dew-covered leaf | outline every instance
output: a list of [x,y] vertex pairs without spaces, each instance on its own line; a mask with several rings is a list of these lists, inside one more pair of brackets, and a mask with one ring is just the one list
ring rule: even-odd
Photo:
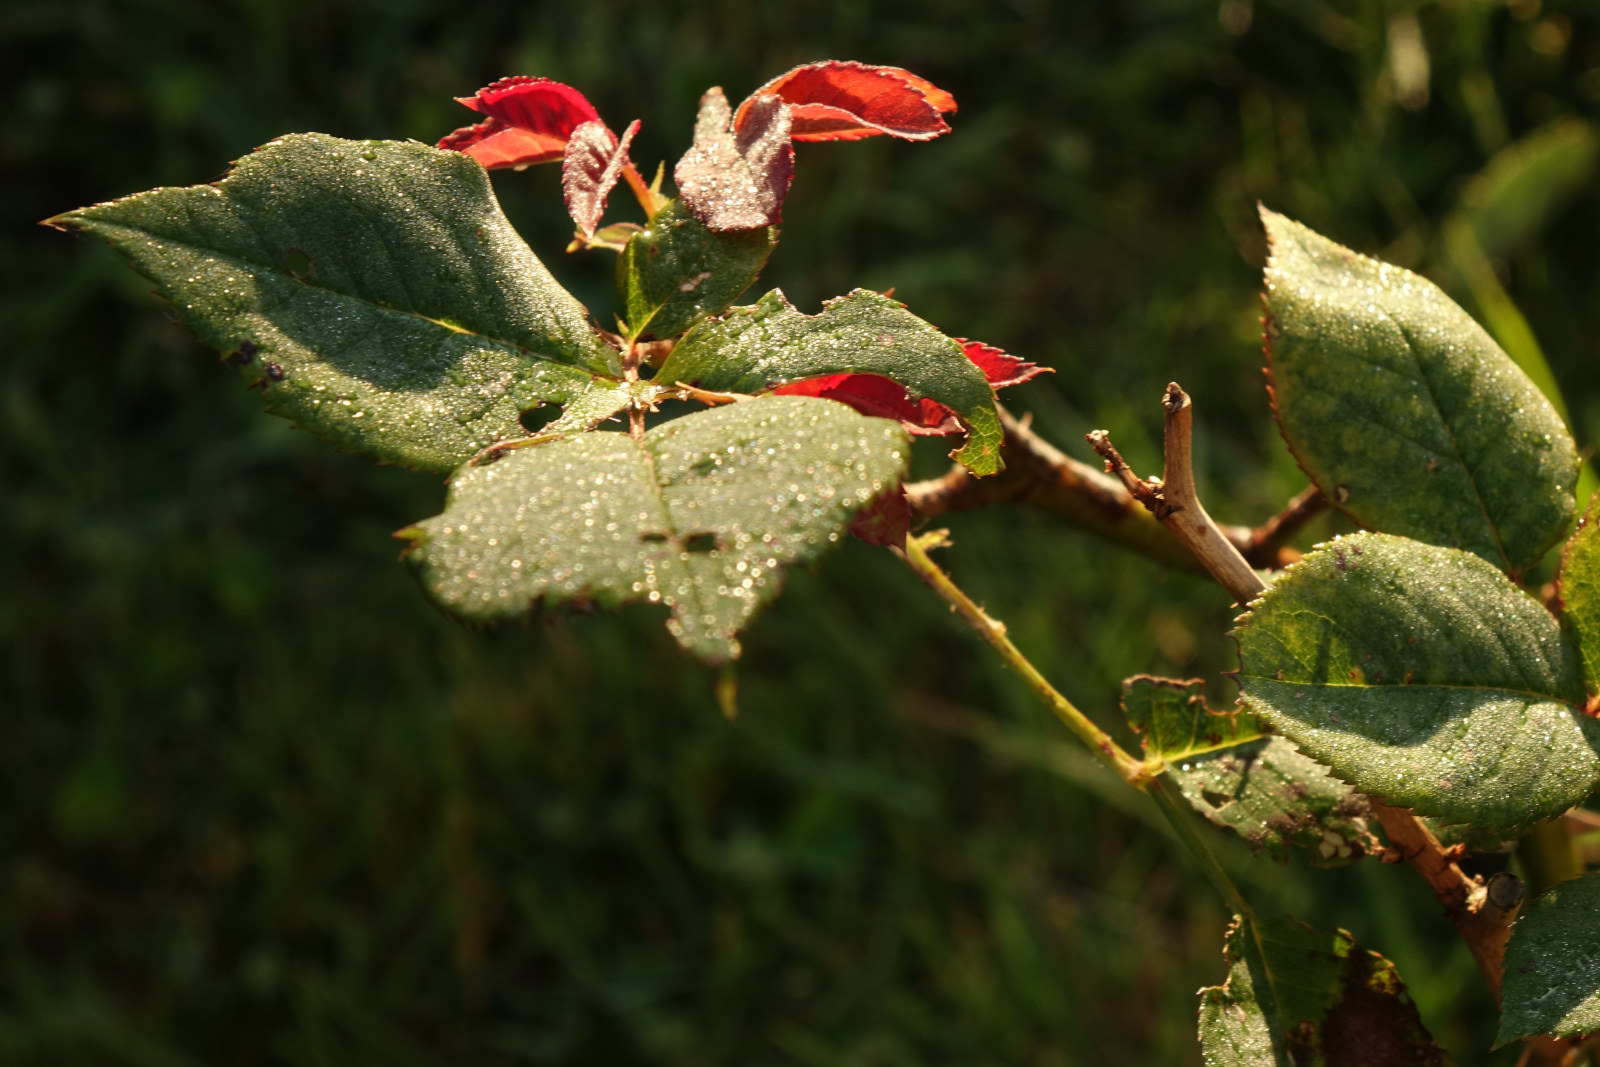
[[1206,1067],[1443,1067],[1454,1061],[1432,1041],[1394,964],[1376,953],[1362,949],[1345,930],[1323,934],[1287,916],[1248,922],[1236,919],[1228,934],[1223,955],[1230,969],[1225,985],[1201,989],[1199,1030]]
[[665,339],[678,335],[704,317],[722,312],[753,283],[776,245],[776,230],[770,227],[740,232],[714,232],[698,220],[676,199],[657,211],[644,230],[633,234],[618,263],[618,281],[626,302],[629,331],[635,337],[652,336]]
[[854,140],[884,134],[907,140],[929,140],[950,131],[941,114],[958,110],[953,96],[920,77],[900,68],[870,65],[852,61],[825,61],[799,66],[758,89],[739,107],[734,124],[742,128],[749,119],[755,101],[764,95],[775,95],[789,105],[794,141]]
[[469,154],[490,170],[563,160],[568,140],[580,125],[601,120],[591,103],[574,88],[542,77],[516,76],[499,80],[470,97],[456,98],[459,103],[488,117],[484,122],[456,130],[442,138],[437,147]]
[[1597,529],[1597,521],[1600,517],[1600,495],[1590,505],[1589,511],[1564,549],[1559,579],[1562,628],[1578,653],[1582,667],[1587,698],[1585,710],[1591,714],[1600,709],[1600,533]]
[[733,308],[722,318],[701,322],[680,341],[655,378],[667,386],[681,381],[707,390],[756,394],[791,383],[831,375],[880,375],[903,385],[913,402],[930,401],[952,410],[968,430],[967,442],[954,456],[979,475],[999,471],[1002,435],[993,391],[982,370],[965,355],[961,345],[887,297],[861,289],[827,302],[819,315],[801,314],[775,289],[753,305]]
[[1600,1032],[1600,874],[1588,874],[1556,885],[1525,907],[1513,926],[1504,959],[1503,1003],[1497,1046],[1525,1036],[1547,1035],[1567,1037]]
[[466,467],[456,475],[444,513],[401,533],[414,543],[407,556],[419,569],[423,585],[441,607],[467,620],[485,622],[522,616],[541,602],[613,605],[634,601],[666,604],[673,611],[668,627],[685,647],[711,662],[738,656],[736,634],[779,589],[782,566],[812,560],[844,533],[857,513],[900,481],[910,449],[902,431],[891,422],[863,417],[840,405],[807,398],[767,397],[699,412],[661,424],[637,442],[618,432],[588,433],[510,452],[493,464]]
[[1573,519],[1577,460],[1576,449],[1557,411],[1483,329],[1426,278],[1357,254],[1282,216],[1262,209],[1272,253],[1266,272],[1266,337],[1274,407],[1285,439],[1301,464],[1328,499],[1366,527],[1476,553],[1507,572],[1520,572],[1538,560],[1563,534]]
[[227,354],[264,396],[268,409],[345,449],[424,470],[449,471],[497,439],[525,436],[517,417],[542,403],[565,404],[614,394],[617,356],[588,326],[586,310],[558,284],[505,220],[482,168],[463,156],[408,142],[356,142],[309,133],[282,138],[247,156],[216,185],[159,189],[58,216],[50,222],[105,239],[158,287],[201,341]]
[[604,213],[607,197],[629,162],[628,149],[641,124],[636,119],[626,129],[620,140],[601,122],[584,123],[575,129],[566,147],[563,162],[563,193],[569,214],[585,237],[593,235]]
[[1240,649],[1242,699],[1251,711],[1354,787],[1396,806],[1489,831],[1510,831],[1560,813],[1578,802],[1600,781],[1600,723],[1581,714],[1583,689],[1576,655],[1546,609],[1479,556],[1387,535],[1358,533],[1321,545],[1288,570],[1254,602],[1235,633]]
[[1285,860],[1289,843],[1308,849],[1316,866],[1338,866],[1355,860],[1380,847],[1369,828],[1367,800],[1281,737],[1272,736],[1256,716],[1239,707],[1222,713],[1206,707],[1201,680],[1180,681],[1141,675],[1123,682],[1123,706],[1131,726],[1141,735],[1146,758],[1164,760],[1167,772],[1193,807],[1213,823],[1236,831],[1256,851],[1266,850],[1274,859]]
[[787,109],[779,98],[770,95],[754,98],[744,124],[736,132],[731,125],[731,110],[720,88],[709,89],[701,99],[692,146],[675,167],[674,176],[683,203],[703,223],[713,231],[748,231],[771,226],[781,221],[781,208],[793,177],[793,149],[789,138],[790,125]]

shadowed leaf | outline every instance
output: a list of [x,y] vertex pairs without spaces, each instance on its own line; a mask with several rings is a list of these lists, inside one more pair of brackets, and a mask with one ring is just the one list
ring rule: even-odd
[[906,140],[929,140],[950,131],[941,114],[957,110],[954,97],[925,80],[900,68],[869,65],[852,61],[826,61],[801,66],[765,84],[740,105],[734,124],[740,129],[750,120],[756,99],[765,94],[776,95],[789,105],[792,125],[791,136],[796,141],[854,140],[885,134]]
[[1488,831],[1509,831],[1558,814],[1580,801],[1600,780],[1600,723],[1581,714],[1583,690],[1576,654],[1544,607],[1476,555],[1381,534],[1360,534],[1336,539],[1311,552],[1267,589],[1234,632],[1240,647],[1242,700],[1250,709],[1341,778],[1388,803]]
[[831,375],[878,375],[898,381],[916,401],[929,400],[952,410],[968,428],[967,443],[953,455],[976,473],[989,474],[1001,469],[1000,444],[1003,435],[995,408],[994,394],[981,369],[965,356],[960,345],[889,298],[862,289],[824,303],[822,313],[810,317],[799,312],[775,289],[751,306],[733,308],[723,318],[702,322],[681,340],[656,377],[663,383],[685,382],[709,390],[743,393],[761,393],[794,382]]
[[1140,675],[1124,681],[1122,704],[1131,726],[1140,733],[1146,757],[1166,760],[1168,773],[1194,808],[1215,824],[1235,830],[1256,851],[1265,850],[1277,860],[1286,859],[1288,843],[1308,849],[1316,866],[1337,866],[1358,859],[1379,847],[1368,827],[1366,799],[1282,738],[1270,736],[1258,718],[1242,708],[1223,713],[1207,708],[1201,680],[1180,681]]
[[633,234],[619,261],[618,278],[626,303],[631,336],[675,337],[706,316],[720,313],[753,283],[776,245],[776,231],[770,227],[730,234],[711,231],[675,199],[658,211],[644,230]]
[[897,486],[876,498],[856,516],[849,529],[849,533],[868,544],[879,546],[903,546],[909,532],[911,517],[909,502],[903,488]]
[[585,418],[611,403],[623,404],[614,352],[590,330],[585,309],[557,283],[505,220],[482,168],[461,155],[405,142],[349,141],[309,133],[282,138],[249,155],[216,185],[160,189],[58,216],[52,223],[101,236],[155,284],[201,341],[225,353],[263,393],[268,409],[343,448],[419,469],[448,472],[495,440],[525,436],[517,417],[542,403],[569,404],[584,398]]
[[489,621],[519,617],[541,602],[660,603],[673,609],[668,627],[685,647],[710,662],[739,656],[738,630],[778,591],[782,566],[814,559],[847,529],[858,512],[900,481],[909,449],[900,428],[815,399],[767,397],[692,414],[658,426],[636,442],[623,433],[594,432],[516,451],[493,463],[466,468],[455,477],[444,513],[401,533],[415,543],[407,556],[419,568],[423,585],[441,607],[467,620]]
[[1497,1046],[1525,1036],[1546,1035],[1565,1037],[1600,1032],[1600,874],[1590,874],[1554,886],[1526,907],[1514,924],[1506,950],[1502,1010]]
[[1200,990],[1200,1038],[1207,1067],[1444,1067],[1454,1061],[1432,1041],[1393,963],[1374,952],[1363,950],[1345,930],[1322,934],[1287,916],[1255,921],[1254,928],[1237,918],[1229,931],[1223,955],[1230,968],[1225,985]]
[[1573,443],[1556,409],[1487,334],[1432,283],[1408,271],[1358,255],[1265,208],[1261,211],[1272,248],[1266,275],[1266,337],[1274,407],[1285,439],[1301,464],[1328,499],[1366,527],[1476,553],[1506,571],[1520,572],[1538,560],[1562,535],[1573,518],[1577,459]]
[[793,151],[789,136],[790,124],[786,107],[775,95],[754,98],[744,124],[737,132],[732,129],[730,108],[720,88],[711,88],[701,98],[692,147],[679,161],[673,173],[683,202],[699,220],[713,231],[748,231],[780,223],[781,208],[793,176]]

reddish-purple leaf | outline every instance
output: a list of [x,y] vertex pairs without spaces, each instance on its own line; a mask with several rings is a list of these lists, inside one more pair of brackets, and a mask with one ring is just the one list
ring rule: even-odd
[[563,159],[565,148],[574,130],[586,123],[599,121],[598,113],[582,94],[569,86],[543,78],[516,76],[501,80],[458,102],[488,117],[487,121],[454,131],[439,142],[439,148],[465,152],[490,169],[524,166]]
[[963,338],[954,338],[962,347],[965,356],[982,370],[993,388],[998,389],[1023,383],[1043,373],[1054,373],[1053,368],[1043,367],[1011,355],[996,347]]
[[846,61],[828,61],[803,65],[767,83],[741,105],[734,124],[741,130],[749,119],[754,101],[764,94],[776,95],[790,105],[793,141],[854,140],[883,134],[910,140],[929,140],[950,131],[941,114],[957,110],[954,96],[904,69]]
[[[942,436],[963,432],[963,427],[953,409],[928,398],[913,399],[901,384],[883,375],[863,373],[838,373],[786,384],[770,391],[777,394],[813,396],[845,403],[861,414],[898,420],[907,431],[915,435]],[[955,338],[969,360],[982,370],[992,387],[998,389],[1023,383],[1040,374],[1053,371],[1022,360],[995,347],[961,338]]]
[[779,386],[771,391],[776,394],[820,397],[844,403],[864,415],[898,420],[907,431],[915,435],[940,436],[960,433],[965,430],[954,411],[939,402],[926,398],[912,399],[903,385],[883,375],[860,373],[838,373]]
[[786,106],[777,96],[766,95],[747,103],[746,121],[736,133],[731,127],[731,110],[720,88],[712,88],[702,97],[692,147],[678,163],[673,174],[683,203],[712,231],[749,231],[781,222],[781,207],[793,175],[793,151],[789,138],[790,124]]
[[620,140],[600,121],[583,123],[573,131],[565,150],[562,179],[565,201],[569,213],[585,238],[593,235],[604,213],[607,197],[628,163],[628,147],[641,124],[636,119],[626,129]]
[[896,485],[875,498],[856,515],[849,528],[850,533],[867,544],[886,546],[903,546],[909,531],[911,515],[909,502],[903,487]]

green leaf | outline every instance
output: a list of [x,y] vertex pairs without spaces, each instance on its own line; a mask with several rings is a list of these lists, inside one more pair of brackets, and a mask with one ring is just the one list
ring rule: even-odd
[[1200,1038],[1206,1067],[1375,1067],[1392,1064],[1441,1066],[1452,1062],[1448,1054],[1433,1043],[1393,963],[1378,954],[1361,949],[1346,930],[1321,934],[1292,918],[1278,917],[1249,924],[1237,918],[1228,933],[1224,954],[1230,970],[1225,985],[1200,990]]
[[1357,533],[1322,545],[1288,570],[1254,602],[1236,631],[1242,663],[1239,678],[1244,704],[1304,751],[1360,790],[1392,804],[1488,831],[1511,831],[1558,814],[1580,801],[1600,780],[1600,724],[1582,715],[1583,691],[1576,654],[1544,607],[1475,555],[1386,535]]
[[814,559],[846,530],[854,514],[903,476],[910,448],[902,430],[890,421],[863,417],[841,405],[811,398],[767,397],[690,414],[652,429],[638,442],[621,433],[593,432],[510,452],[491,464],[466,467],[455,476],[444,512],[404,532],[425,587],[441,607],[469,621],[489,621],[522,616],[541,602],[615,605],[638,600],[672,608],[668,627],[684,646],[710,662],[738,656],[737,631],[778,591],[782,566]]
[[1123,706],[1132,727],[1141,734],[1146,758],[1166,761],[1166,771],[1193,807],[1212,822],[1238,832],[1255,851],[1265,850],[1280,861],[1286,858],[1288,843],[1308,849],[1315,865],[1332,867],[1351,862],[1381,847],[1368,828],[1366,799],[1280,737],[1273,737],[1256,716],[1241,708],[1225,713],[1207,708],[1201,680],[1179,681],[1142,675],[1123,681]]
[[1600,1031],[1600,874],[1589,874],[1556,885],[1525,907],[1513,926],[1504,959],[1505,971],[1502,1011],[1496,1047],[1525,1036],[1546,1035],[1568,1037]]
[[1587,697],[1585,711],[1592,714],[1600,707],[1600,538],[1596,526],[1600,513],[1600,497],[1596,497],[1564,551],[1559,579],[1562,628],[1580,657]]
[[625,299],[630,336],[636,338],[648,335],[663,339],[677,336],[706,316],[719,314],[753,283],[776,245],[777,231],[771,227],[739,232],[714,233],[695,218],[679,201],[673,200],[654,215],[647,228],[631,237],[618,262],[618,280]]
[[1521,573],[1563,535],[1575,514],[1576,450],[1558,412],[1484,330],[1432,283],[1410,272],[1355,254],[1293,221],[1262,209],[1272,251],[1266,274],[1266,336],[1274,405],[1284,437],[1302,466],[1330,500],[1364,526],[1476,553],[1507,572]]
[[408,142],[354,141],[307,133],[281,138],[247,156],[216,185],[159,189],[58,216],[50,222],[103,237],[154,282],[201,341],[233,356],[245,376],[262,388],[269,409],[345,449],[421,469],[448,472],[495,440],[525,436],[518,415],[544,402],[567,404],[584,398],[593,416],[596,395],[616,392],[617,358],[588,325],[585,309],[561,288],[505,220],[481,165],[464,155]]
[[723,318],[701,322],[680,341],[654,379],[667,387],[681,381],[711,391],[753,394],[792,382],[839,373],[877,374],[901,383],[914,398],[928,398],[953,409],[968,429],[967,443],[953,456],[980,476],[1001,470],[1000,445],[1003,437],[993,392],[982,370],[966,357],[960,345],[886,296],[859,289],[824,303],[822,313],[812,316],[798,312],[778,289],[765,294],[755,305],[733,308]]

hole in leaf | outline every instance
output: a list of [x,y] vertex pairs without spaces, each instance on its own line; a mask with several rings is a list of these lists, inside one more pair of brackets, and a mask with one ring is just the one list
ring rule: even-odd
[[1202,789],[1201,794],[1203,799],[1215,809],[1221,809],[1234,802],[1234,797],[1227,794],[1207,789]]
[[669,540],[668,535],[661,533],[644,533],[639,536],[640,542],[653,543],[661,543]]
[[685,551],[693,553],[709,553],[717,548],[716,534],[708,532],[689,534],[684,539],[683,543]]
[[551,404],[543,404],[524,412],[519,417],[519,423],[529,434],[537,434],[562,414],[562,409],[559,405]]
[[297,248],[288,248],[285,253],[285,262],[287,271],[298,280],[306,281],[313,275],[314,265],[310,256],[302,250]]

